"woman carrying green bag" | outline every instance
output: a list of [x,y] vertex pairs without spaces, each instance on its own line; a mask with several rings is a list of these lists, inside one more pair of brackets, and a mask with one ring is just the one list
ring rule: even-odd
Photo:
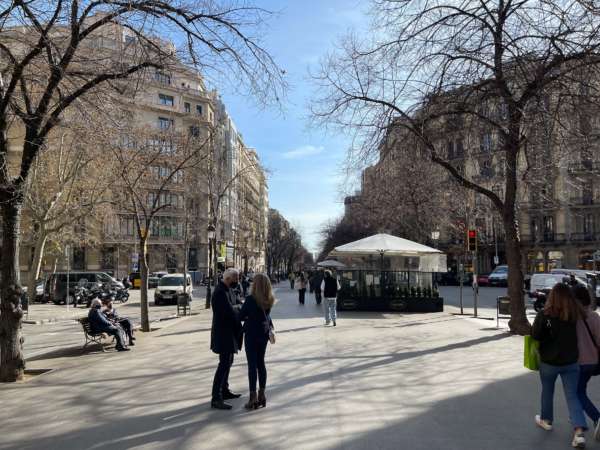
[[553,400],[556,379],[560,374],[569,411],[570,420],[574,430],[572,446],[576,448],[585,448],[584,432],[587,428],[581,403],[577,395],[577,389],[579,378],[579,371],[576,323],[583,315],[583,309],[575,299],[569,286],[562,283],[555,285],[550,294],[543,310],[539,312],[535,319],[532,330],[532,337],[539,342],[539,354],[540,358],[539,371],[542,386],[541,403],[541,414],[535,417],[536,424],[546,430],[551,430],[553,421]]

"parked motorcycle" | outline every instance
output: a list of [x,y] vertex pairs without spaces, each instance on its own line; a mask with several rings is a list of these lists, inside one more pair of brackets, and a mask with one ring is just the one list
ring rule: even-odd
[[539,289],[534,292],[533,295],[534,300],[533,301],[533,307],[536,312],[538,312],[542,311],[545,305],[548,296],[550,292],[550,289]]
[[127,287],[123,288],[117,288],[115,291],[115,299],[116,301],[120,301],[121,303],[125,303],[128,301],[129,297],[129,289],[130,288]]

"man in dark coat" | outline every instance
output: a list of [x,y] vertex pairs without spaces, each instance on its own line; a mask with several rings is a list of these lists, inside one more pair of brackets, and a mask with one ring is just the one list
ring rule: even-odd
[[131,350],[124,345],[124,342],[122,329],[109,321],[101,311],[102,305],[101,301],[98,299],[94,299],[91,304],[91,307],[88,314],[88,318],[90,326],[92,332],[97,333],[105,333],[114,336],[117,342],[116,347],[116,351],[126,351]]
[[223,279],[214,290],[212,297],[212,306],[213,316],[211,332],[211,349],[214,353],[219,354],[219,363],[214,377],[212,393],[211,407],[217,409],[232,409],[231,405],[223,400],[238,398],[241,396],[229,391],[228,377],[235,355],[241,347],[242,331],[241,323],[238,317],[238,307],[235,303],[235,295],[230,291],[237,286],[239,274],[235,269],[227,269],[224,274]]

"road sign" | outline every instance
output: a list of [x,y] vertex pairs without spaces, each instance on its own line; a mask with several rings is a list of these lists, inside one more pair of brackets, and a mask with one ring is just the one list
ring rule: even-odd
[[499,258],[496,254],[494,257],[494,265],[498,265],[499,263]]

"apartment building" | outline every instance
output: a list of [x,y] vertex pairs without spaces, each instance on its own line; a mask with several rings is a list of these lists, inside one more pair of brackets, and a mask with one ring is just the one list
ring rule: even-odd
[[[560,110],[562,129],[558,131],[543,114],[533,115],[528,124],[530,128],[527,153],[523,152],[518,162],[519,189],[517,205],[523,268],[529,273],[546,271],[558,267],[590,269],[594,267],[593,253],[600,249],[600,152],[598,146],[600,125],[592,108],[553,105],[559,98],[551,93],[543,99],[546,110]],[[470,256],[466,255],[464,244],[467,228],[478,229],[478,267],[480,272],[489,272],[498,264],[505,263],[503,226],[500,218],[487,198],[466,189],[459,195],[449,195],[452,215],[440,215],[442,222],[429,231],[436,238],[428,241],[448,253],[448,267],[456,267],[461,262],[471,265]],[[474,124],[460,116],[454,116],[436,124],[431,136],[441,155],[467,178],[503,197],[505,181],[505,158],[500,150],[498,133],[480,124]],[[345,200],[346,214],[356,214],[356,210],[365,211],[362,205],[378,186],[392,179],[397,183],[408,182],[400,173],[390,173],[390,161],[407,156],[405,140],[396,138],[393,145],[380,155],[380,161],[363,172],[361,191]],[[500,121],[506,113],[502,106],[491,102],[483,102],[478,106],[481,113],[493,115]],[[445,184],[450,177],[435,179],[431,188],[432,195],[445,196]],[[387,133],[405,133],[397,129]]]
[[[150,271],[161,270],[182,271],[186,261],[188,270],[207,274],[209,262],[207,229],[210,217],[209,196],[214,194],[209,190],[205,156],[199,156],[199,163],[195,165],[186,163],[182,169],[176,170],[183,157],[193,151],[201,155],[218,153],[225,149],[226,159],[212,175],[216,180],[236,176],[237,166],[249,151],[254,154],[257,169],[244,175],[244,186],[258,183],[266,193],[266,181],[255,151],[246,148],[216,91],[208,90],[201,74],[196,70],[185,65],[174,57],[166,69],[148,69],[133,82],[129,80],[122,82],[120,95],[111,98],[113,108],[132,125],[117,138],[124,153],[147,152],[156,154],[144,168],[144,180],[136,188],[136,194],[145,199],[147,209],[157,209],[149,229],[141,231],[148,234],[148,260]],[[134,213],[125,201],[115,202],[112,213],[102,219],[101,233],[94,245],[72,245],[70,254],[57,258],[44,258],[42,270],[49,271],[57,269],[86,270],[103,270],[121,277],[139,268],[139,240]],[[135,35],[126,28],[115,25],[95,38],[89,49],[103,55],[118,55],[125,58],[137,46]],[[242,217],[235,215],[238,191],[234,182],[224,193],[225,200],[219,214],[218,240],[227,248],[235,241],[235,232]],[[21,270],[25,276],[29,268],[30,242],[24,242],[24,248],[21,252]],[[251,266],[257,270],[264,265],[264,241],[261,247],[252,248],[258,256],[262,252],[262,264],[256,255]],[[112,199],[127,197],[117,182],[112,193]],[[234,266],[234,258],[227,259],[227,250],[218,259],[225,266]],[[165,49],[173,44],[156,39],[156,43]],[[263,230],[256,231],[257,235],[266,235],[266,223]],[[269,202],[264,194],[262,201]],[[257,177],[256,182],[248,177]]]

